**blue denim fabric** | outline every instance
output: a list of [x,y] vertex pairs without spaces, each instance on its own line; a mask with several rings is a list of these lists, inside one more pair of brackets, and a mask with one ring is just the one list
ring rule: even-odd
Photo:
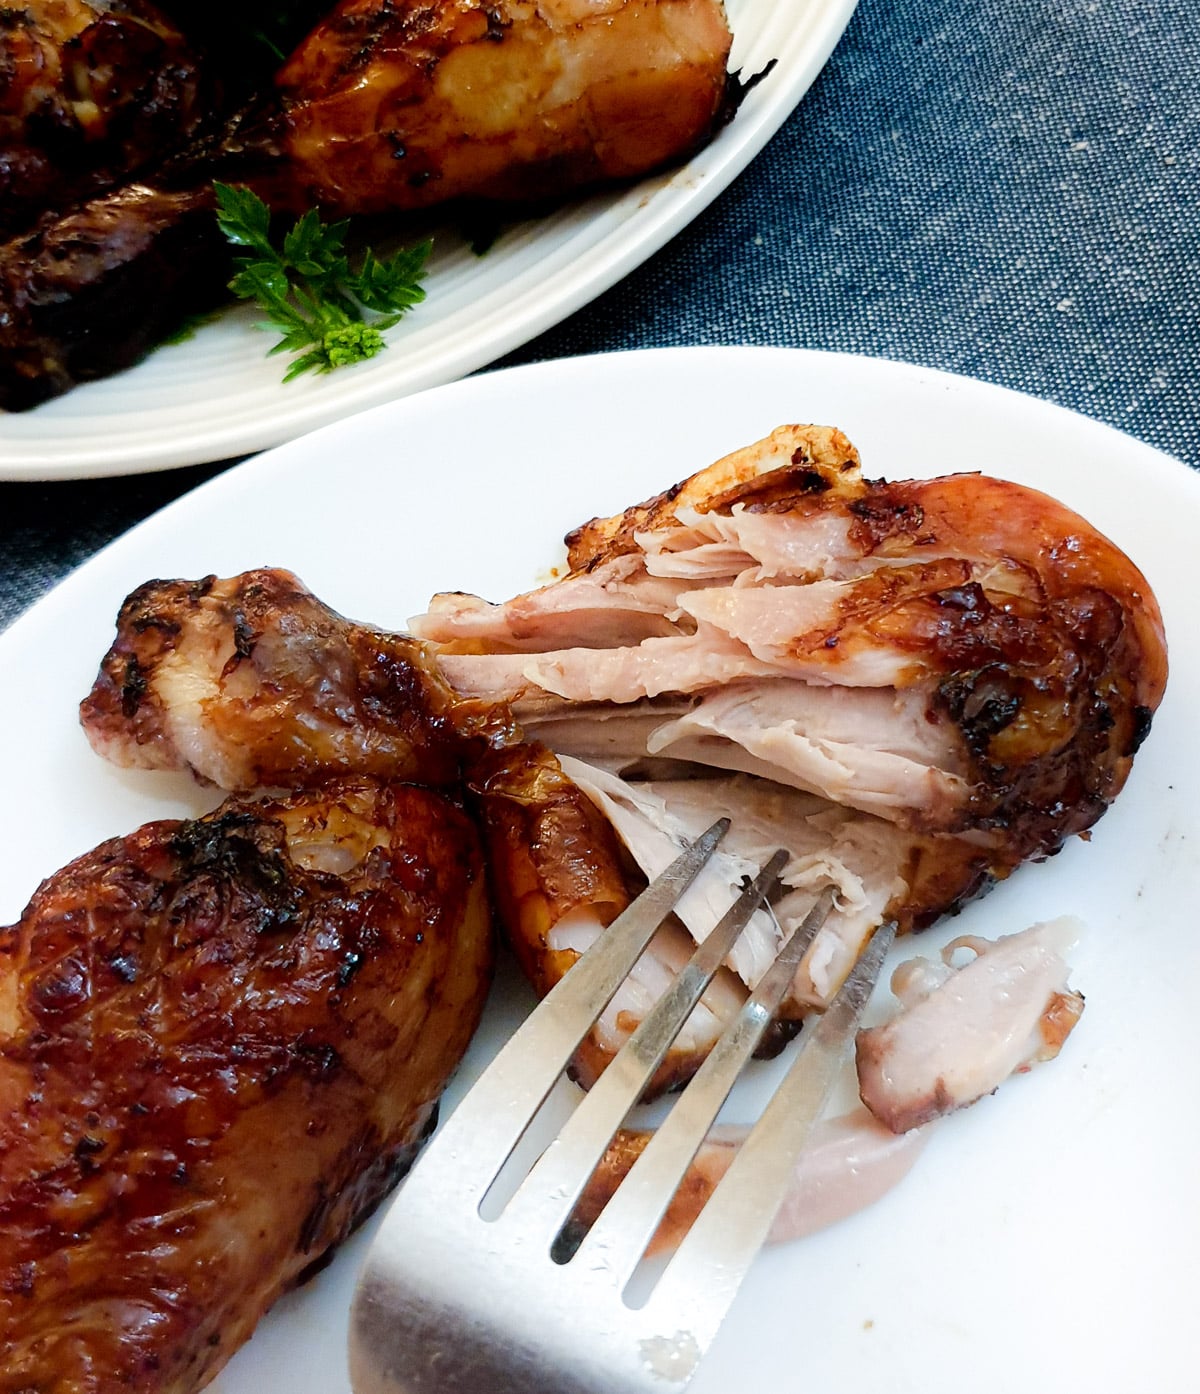
[[664,251],[604,297],[505,361],[671,343],[767,343],[899,358],[996,382],[1075,408],[1200,466],[1200,0],[862,0],[841,44],[798,111],[734,186]]
[[[731,188],[664,250],[608,294],[506,360],[520,362],[570,354],[679,343],[757,343],[804,346],[905,359],[1008,385],[1092,415],[1200,466],[1200,0],[863,0],[839,48],[795,115]],[[152,477],[47,486],[0,484],[0,626],[103,542],[219,468],[210,466]]]

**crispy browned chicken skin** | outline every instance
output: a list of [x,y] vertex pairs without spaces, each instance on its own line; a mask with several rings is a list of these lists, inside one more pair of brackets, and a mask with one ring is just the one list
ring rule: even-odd
[[0,1386],[4,1394],[185,1394],[203,1385],[244,1341],[269,1305],[339,1242],[403,1171],[432,1122],[438,1097],[476,1026],[490,976],[492,952],[480,853],[470,821],[446,796],[408,786],[352,778],[318,792],[265,803],[234,799],[196,822],[156,822],[81,857],[43,884],[18,923],[0,931]]

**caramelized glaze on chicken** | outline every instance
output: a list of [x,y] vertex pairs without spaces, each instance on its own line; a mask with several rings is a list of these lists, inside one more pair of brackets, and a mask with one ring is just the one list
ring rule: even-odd
[[[0,12],[0,240],[0,346],[0,408],[24,410],[74,385],[127,367],[192,313],[220,305],[229,273],[218,275],[227,247],[211,217],[194,218],[216,179],[252,186],[277,212],[400,213],[464,198],[523,205],[560,201],[581,189],[634,178],[687,159],[733,115],[745,86],[725,71],[732,40],[720,0],[342,0],[322,16],[317,0],[293,0],[269,10],[171,0],[182,34],[145,0],[35,0]],[[194,283],[179,278],[180,259],[201,258],[204,270]],[[289,51],[301,40],[279,70],[262,56]],[[78,210],[76,204],[106,191],[118,195]],[[149,188],[121,188],[133,176]]]
[[470,820],[448,797],[408,786],[352,778],[315,793],[262,803],[236,798],[197,822],[158,822],[101,845],[44,882],[18,923],[0,931],[0,1387],[4,1394],[187,1394],[205,1383],[247,1337],[267,1307],[339,1242],[403,1171],[433,1121],[437,1099],[475,1029],[490,976],[492,952],[480,851]]
[[732,38],[719,0],[473,0],[431,4],[405,0],[342,0],[297,49],[277,76],[284,114],[279,125],[280,167],[265,174],[259,186],[273,204],[303,209],[313,203],[343,213],[411,209],[466,196],[519,202],[561,196],[570,189],[634,177],[686,157],[709,137],[728,112],[730,83],[725,70]]
[[202,779],[229,790],[304,786],[343,773],[414,779],[439,786],[457,780],[461,758],[471,745],[509,739],[507,714],[495,704],[459,700],[416,640],[355,625],[324,606],[287,571],[262,569],[229,580],[151,581],[135,590],[121,606],[117,637],[80,712],[84,729],[97,752],[124,767],[190,770]]
[[[23,410],[72,386],[133,365],[177,328],[185,315],[209,311],[225,292],[232,272],[230,249],[215,222],[212,188],[171,192],[133,183],[101,195],[0,245],[0,410]],[[147,304],[145,284],[154,284],[155,294]]]

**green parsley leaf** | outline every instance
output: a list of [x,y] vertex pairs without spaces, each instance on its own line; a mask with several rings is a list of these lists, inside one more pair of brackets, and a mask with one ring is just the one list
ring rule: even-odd
[[240,298],[255,301],[268,317],[267,327],[283,334],[268,352],[300,354],[286,369],[285,382],[307,371],[325,372],[375,356],[386,346],[382,331],[395,325],[409,308],[426,298],[421,283],[432,244],[428,241],[382,259],[366,248],[354,270],[345,246],[350,221],[324,223],[315,210],[308,210],[285,231],[280,248],[271,243],[269,209],[250,189],[216,182],[217,222],[230,243],[247,251],[235,258],[235,273],[228,287]]

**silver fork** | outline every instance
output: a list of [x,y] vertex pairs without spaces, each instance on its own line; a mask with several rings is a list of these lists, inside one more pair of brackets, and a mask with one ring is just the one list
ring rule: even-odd
[[832,1005],[802,1036],[797,1058],[642,1306],[631,1306],[625,1292],[682,1177],[783,996],[833,901],[827,893],[797,928],[581,1242],[568,1255],[558,1243],[593,1170],[743,927],[775,888],[787,853],[779,851],[730,909],[623,1047],[496,1217],[480,1214],[486,1196],[568,1062],[654,933],[710,856],[730,824],[722,819],[692,845],[621,914],[512,1036],[429,1145],[393,1201],[365,1260],[351,1314],[349,1360],[355,1394],[677,1394],[691,1379],[771,1226],[799,1151],[826,1103],[896,930],[890,924],[875,932]]

